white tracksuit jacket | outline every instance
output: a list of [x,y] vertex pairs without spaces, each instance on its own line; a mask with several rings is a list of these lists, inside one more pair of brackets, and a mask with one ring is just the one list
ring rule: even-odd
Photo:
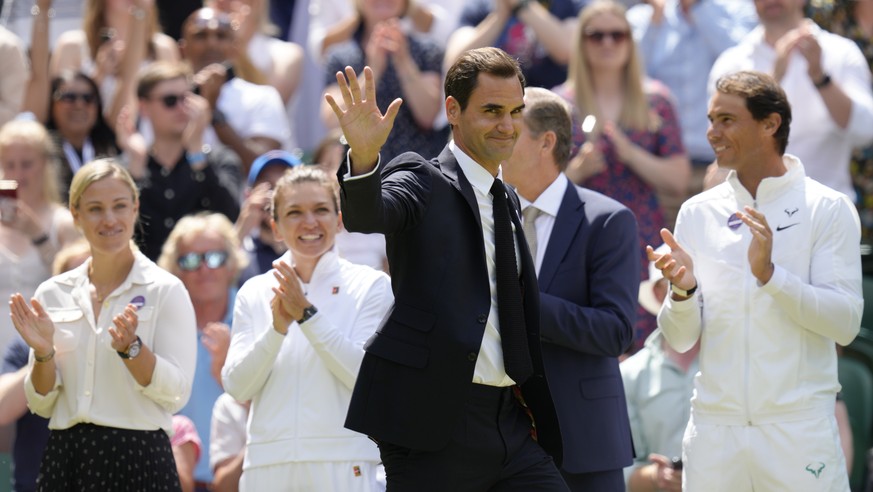
[[[390,280],[386,274],[362,265],[356,265],[338,257],[335,248],[321,257],[305,290],[307,298],[319,312],[304,324],[292,323],[285,337],[273,330],[270,302],[274,295],[270,288],[278,284],[271,271],[248,280],[239,291],[235,305],[231,344],[222,374],[225,391],[240,401],[253,399],[247,430],[247,446],[244,469],[292,462],[379,461],[378,448],[366,437],[343,427],[351,394],[364,353],[363,345],[376,330],[393,301]],[[290,252],[279,258],[292,265]]]
[[[742,186],[733,170],[725,183],[691,198],[680,209],[675,230],[676,241],[693,257],[693,272],[699,287],[692,299],[674,303],[669,295],[657,319],[669,343],[679,351],[688,350],[701,336],[700,371],[696,378],[692,407],[695,422],[728,425],[751,425],[793,421],[833,414],[835,394],[839,389],[835,343],[849,344],[859,331],[863,303],[861,281],[859,218],[849,198],[806,177],[799,159],[786,154],[787,174],[761,181],[755,200]],[[759,285],[747,262],[751,231],[732,214],[750,205],[764,214],[773,234],[772,260],[776,270],[767,285]]]

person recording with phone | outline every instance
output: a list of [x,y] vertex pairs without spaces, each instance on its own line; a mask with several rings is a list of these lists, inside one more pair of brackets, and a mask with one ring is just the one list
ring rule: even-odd
[[202,8],[192,13],[184,23],[179,44],[183,58],[190,63],[194,73],[193,82],[197,93],[207,101],[211,114],[210,124],[204,135],[204,143],[213,146],[220,143],[234,151],[242,162],[246,175],[255,158],[269,150],[282,148],[290,139],[290,131],[284,104],[278,91],[271,86],[254,84],[238,76],[251,64],[244,53],[238,53],[235,45],[237,28],[228,15],[209,8]]
[[220,212],[234,222],[239,214],[242,178],[240,162],[234,153],[220,144],[213,147],[204,144],[204,134],[212,115],[207,100],[190,92],[190,73],[186,65],[178,63],[155,62],[141,72],[137,88],[138,106],[139,112],[150,121],[154,135],[153,142],[147,147],[144,136],[133,129],[136,118],[132,107],[123,109],[116,131],[119,143],[126,156],[129,170],[141,191],[141,209],[144,226],[138,231],[137,240],[144,254],[151,259],[158,259],[162,245],[179,219],[188,214],[203,211]]
[[[21,292],[26,296],[32,295],[40,283],[49,278],[54,257],[59,249],[79,237],[69,212],[60,204],[57,163],[54,158],[55,150],[52,139],[47,130],[35,121],[13,120],[0,128],[0,178],[5,179],[3,188],[0,192],[0,272],[0,295],[6,298],[14,292]],[[0,316],[0,350],[4,349],[13,338],[14,332],[9,316]]]

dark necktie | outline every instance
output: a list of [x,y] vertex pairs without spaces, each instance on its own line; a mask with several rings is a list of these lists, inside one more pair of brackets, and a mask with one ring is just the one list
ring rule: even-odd
[[501,335],[505,372],[520,386],[533,372],[525,326],[521,287],[516,264],[515,243],[509,212],[509,206],[504,185],[501,180],[496,178],[490,190],[493,198],[493,203],[496,279],[499,326]]

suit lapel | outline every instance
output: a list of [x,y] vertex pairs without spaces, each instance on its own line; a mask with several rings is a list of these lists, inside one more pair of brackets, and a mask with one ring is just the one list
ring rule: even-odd
[[582,223],[584,216],[582,212],[584,204],[579,197],[576,187],[570,182],[566,190],[547,244],[539,276],[540,289],[544,291],[548,287],[554,276],[560,262],[565,256]]
[[472,186],[460,169],[456,159],[447,145],[438,157],[439,168],[443,174],[450,182],[461,194],[471,209],[478,223],[481,223],[481,221],[478,204]]

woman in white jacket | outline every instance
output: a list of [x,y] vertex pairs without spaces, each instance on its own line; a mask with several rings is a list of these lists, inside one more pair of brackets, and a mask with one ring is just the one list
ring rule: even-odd
[[231,344],[223,372],[224,389],[239,401],[253,400],[248,425],[247,447],[240,487],[241,491],[284,490],[304,491],[315,490],[378,491],[376,476],[379,454],[375,445],[365,437],[342,427],[363,352],[363,344],[374,332],[393,301],[389,278],[383,273],[362,265],[354,265],[339,257],[333,242],[341,224],[336,180],[317,169],[300,167],[288,171],[277,183],[273,197],[272,226],[275,236],[284,241],[290,250],[273,264],[275,269],[246,281],[236,297]]

